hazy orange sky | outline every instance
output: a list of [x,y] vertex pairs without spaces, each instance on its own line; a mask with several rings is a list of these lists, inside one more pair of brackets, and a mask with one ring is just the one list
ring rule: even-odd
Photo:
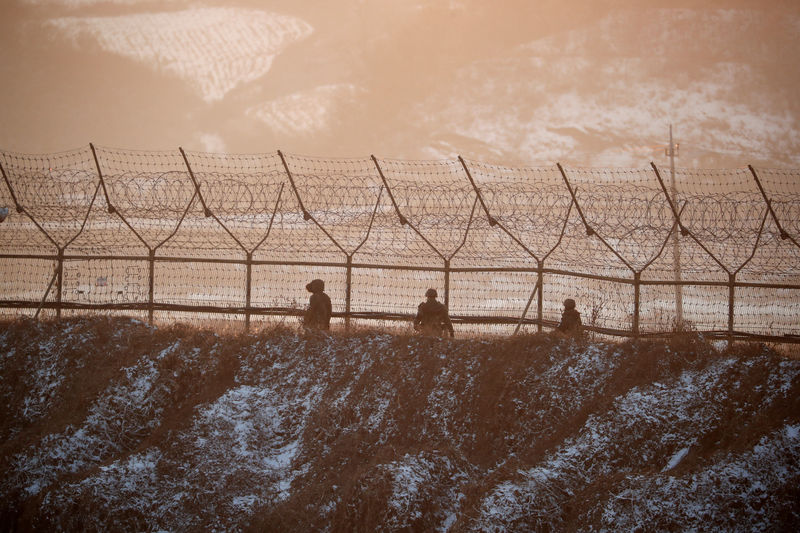
[[800,1],[601,1],[372,0],[316,1],[74,0],[9,0],[0,6],[0,149],[32,153],[59,151],[88,144],[138,149],[186,149],[246,153],[275,151],[322,156],[436,159],[463,156],[495,163],[532,165],[562,163],[585,166],[643,166],[652,160],[662,163],[670,122],[682,147],[676,164],[687,167],[727,167],[748,164],[800,168]]

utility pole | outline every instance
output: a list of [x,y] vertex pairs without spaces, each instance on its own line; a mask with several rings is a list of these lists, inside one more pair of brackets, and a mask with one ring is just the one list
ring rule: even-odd
[[[676,329],[682,329],[683,325],[683,304],[681,278],[681,257],[678,227],[673,232],[673,241],[672,246],[674,269],[676,317]],[[672,124],[670,124],[669,131],[669,145],[665,151],[665,155],[669,156],[670,160],[670,195],[677,206],[677,190],[675,178],[675,164],[674,160],[678,150],[679,145],[674,144]]]

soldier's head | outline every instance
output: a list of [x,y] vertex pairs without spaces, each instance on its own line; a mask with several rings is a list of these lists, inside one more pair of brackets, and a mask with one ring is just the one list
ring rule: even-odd
[[324,291],[324,281],[320,279],[315,279],[306,285],[307,292],[315,293],[319,293]]
[[565,299],[563,303],[565,310],[568,310],[575,309],[576,305],[576,303],[574,299],[568,298],[569,299]]
[[438,295],[436,290],[432,288],[430,288],[426,291],[425,296],[430,299],[436,299]]

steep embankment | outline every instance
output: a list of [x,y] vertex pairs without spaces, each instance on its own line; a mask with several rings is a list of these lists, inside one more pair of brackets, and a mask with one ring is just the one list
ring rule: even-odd
[[0,438],[0,521],[4,530],[175,530],[242,529],[288,531],[469,530],[631,529],[643,521],[654,529],[689,528],[732,530],[797,529],[800,523],[800,363],[755,346],[721,354],[695,337],[671,343],[580,344],[541,336],[501,340],[440,341],[367,333],[351,336],[303,336],[284,330],[228,337],[185,327],[153,328],[134,320],[95,318],[44,322],[22,321],[0,324]]

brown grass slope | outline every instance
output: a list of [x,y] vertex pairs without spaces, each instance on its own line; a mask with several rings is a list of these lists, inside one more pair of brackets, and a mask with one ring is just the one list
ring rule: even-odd
[[0,324],[0,522],[2,531],[73,530],[432,531],[572,531],[693,528],[717,530],[796,530],[800,524],[800,361],[784,358],[764,346],[748,345],[720,352],[697,336],[683,336],[670,342],[582,343],[546,336],[448,341],[365,332],[352,335],[304,335],[284,329],[237,336],[182,326],[155,328],[131,319],[83,318],[44,322],[20,320]]

